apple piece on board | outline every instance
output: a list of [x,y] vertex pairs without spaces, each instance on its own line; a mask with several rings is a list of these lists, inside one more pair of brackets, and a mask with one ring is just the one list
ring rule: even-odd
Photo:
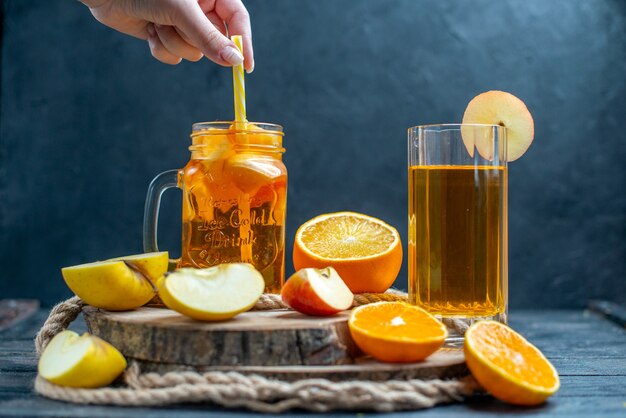
[[351,307],[354,298],[353,294],[333,267],[328,267],[323,269],[309,268],[305,268],[298,271],[291,276],[283,287],[281,294],[283,301],[296,311],[309,315],[320,316],[332,315]]
[[155,279],[167,272],[168,252],[129,256],[127,262],[125,257],[115,260],[103,261],[62,268],[62,275],[69,288],[86,303],[92,306],[109,310],[128,310],[137,308],[145,304],[153,298],[156,293]]
[[197,320],[212,321],[226,320],[253,307],[264,291],[265,283],[263,277],[252,265],[244,263],[227,263],[203,269],[182,268],[168,274],[158,283],[160,297],[164,304],[169,308]]
[[154,252],[118,257],[106,261],[124,261],[140,270],[155,284],[167,271],[169,266],[169,254],[166,250],[162,252]]

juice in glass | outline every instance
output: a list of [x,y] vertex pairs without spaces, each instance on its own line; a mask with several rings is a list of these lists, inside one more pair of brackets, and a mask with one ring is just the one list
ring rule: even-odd
[[227,122],[194,123],[192,135],[191,158],[183,169],[174,171],[174,179],[170,179],[172,171],[163,173],[155,178],[149,192],[146,210],[146,223],[144,235],[144,246],[147,251],[156,251],[156,221],[153,212],[158,209],[158,197],[165,188],[175,186],[183,190],[182,221],[182,244],[181,257],[177,263],[178,267],[204,268],[223,263],[241,262],[250,263],[263,275],[266,285],[265,292],[279,293],[284,281],[284,259],[287,171],[282,161],[282,127],[270,124]]
[[500,216],[506,202],[503,198],[505,194],[507,167],[473,166],[412,166],[409,170],[409,213],[413,214],[410,223],[415,236],[409,243],[411,302],[420,305],[433,314],[444,316],[493,317],[504,314],[505,306],[502,271],[500,263],[501,249],[506,247],[501,241],[506,238]]

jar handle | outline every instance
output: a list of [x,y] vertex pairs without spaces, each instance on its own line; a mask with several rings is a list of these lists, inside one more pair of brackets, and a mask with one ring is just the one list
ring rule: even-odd
[[[157,175],[152,181],[149,186],[145,204],[143,228],[143,242],[144,252],[158,252],[157,238],[158,220],[161,198],[164,192],[168,189],[178,187],[178,180],[179,170],[168,170]],[[176,260],[170,260],[170,264],[176,262]]]

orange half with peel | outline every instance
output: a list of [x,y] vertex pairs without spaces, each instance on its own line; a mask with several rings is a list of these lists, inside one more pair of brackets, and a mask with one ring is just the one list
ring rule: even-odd
[[348,323],[351,336],[358,347],[365,353],[380,361],[387,362],[414,362],[423,360],[441,347],[448,335],[446,327],[428,312],[418,307],[402,302],[377,302],[355,308],[352,312]]
[[311,267],[321,269],[331,266],[336,270],[353,293],[374,292],[384,292],[394,283],[402,263],[402,247],[398,230],[379,219],[355,212],[338,212],[318,216],[304,223],[296,233],[293,254],[293,260],[295,271]]
[[541,352],[519,334],[507,326],[494,321],[481,321],[472,325],[465,334],[464,348],[467,365],[476,379],[487,391],[500,400],[513,404],[524,405],[535,405],[543,402],[559,389],[560,383],[557,371]]

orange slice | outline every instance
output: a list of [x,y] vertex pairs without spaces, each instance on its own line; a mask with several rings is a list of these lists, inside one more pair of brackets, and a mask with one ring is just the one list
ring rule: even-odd
[[320,269],[331,266],[336,270],[353,293],[374,292],[384,292],[392,285],[400,269],[402,261],[402,247],[399,234],[396,229],[379,219],[353,212],[338,212],[318,216],[304,223],[296,233],[293,254],[293,261],[295,270],[312,267]]
[[[534,121],[527,107],[522,100],[511,94],[506,92],[493,90],[483,93],[473,98],[468,105],[463,116],[463,124],[488,124],[505,126],[507,130],[507,161],[513,161],[521,157],[528,149],[534,139]],[[470,154],[473,158],[474,145],[481,156],[491,161],[493,152],[493,143],[492,138],[482,136],[475,137],[469,133],[473,130],[461,130],[464,143]]]
[[423,360],[438,349],[444,342],[448,335],[446,327],[429,313],[422,309],[402,302],[379,302],[371,304],[363,305],[353,310],[348,323],[351,335],[356,344],[362,351],[378,360],[386,362],[413,362]]
[[465,341],[464,348],[467,365],[478,382],[496,398],[509,403],[521,405],[535,405],[541,403],[559,389],[560,384],[557,371],[539,350],[520,335],[505,325],[494,321],[481,321],[472,325],[465,334]]

